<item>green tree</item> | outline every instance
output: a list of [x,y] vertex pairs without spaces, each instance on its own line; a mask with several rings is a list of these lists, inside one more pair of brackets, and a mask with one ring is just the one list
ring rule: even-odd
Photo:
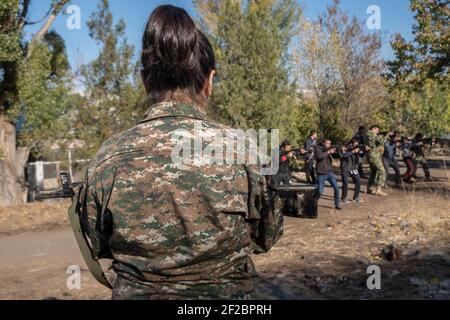
[[417,86],[421,86],[423,82],[430,78],[442,82],[449,80],[450,54],[450,31],[449,27],[450,7],[450,0],[411,0],[410,8],[414,12],[413,41],[407,42],[401,35],[396,34],[392,42],[392,46],[396,57],[393,61],[388,62],[389,72],[388,76],[399,81],[405,81],[412,82]]
[[17,91],[16,87],[17,75],[17,65],[23,55],[22,43],[23,31],[19,26],[19,22],[18,18],[20,9],[18,0],[6,0],[1,2],[0,3],[0,114],[4,115],[5,111],[13,104],[17,101]]
[[318,112],[318,128],[321,134],[329,137],[338,142],[345,142],[359,125],[369,123],[374,117],[376,111],[382,108],[385,101],[386,94],[381,75],[383,68],[383,62],[380,56],[381,40],[380,34],[366,32],[361,21],[341,9],[339,1],[335,0],[315,22],[303,19],[299,25],[298,35],[294,53],[296,63],[295,68],[300,88],[308,93],[304,98],[315,104]]
[[81,68],[80,72],[84,94],[73,99],[77,105],[76,123],[74,132],[76,137],[87,143],[90,154],[94,153],[105,140],[112,135],[135,125],[143,111],[141,101],[145,94],[139,78],[138,65],[133,63],[134,49],[127,41],[125,34],[125,22],[121,20],[114,24],[113,17],[107,0],[99,1],[97,12],[93,13],[87,23],[91,38],[101,46],[100,52],[97,58]]
[[59,50],[63,52],[54,52],[52,46],[46,41],[55,41],[55,34],[51,33],[43,42],[34,48],[34,52],[25,62],[20,64],[18,71],[18,79],[17,84],[19,100],[19,105],[9,110],[8,115],[10,119],[18,119],[20,125],[19,130],[19,144],[28,148],[36,155],[44,155],[48,151],[49,143],[66,138],[69,133],[66,129],[66,116],[70,109],[68,98],[70,94],[71,76],[65,52],[64,42],[57,35]]
[[31,0],[4,0],[0,5],[0,58],[0,114],[13,124],[19,121],[22,126],[18,139],[19,144],[27,147],[37,153],[41,151],[39,147],[46,140],[55,138],[62,133],[60,120],[66,111],[65,98],[68,91],[69,68],[64,41],[56,32],[49,30],[56,17],[68,2],[68,0],[53,1],[48,15],[44,18],[41,27],[27,44],[23,38],[24,28],[35,22],[29,22],[28,14]]
[[413,90],[410,86],[400,85],[393,86],[390,91],[391,106],[380,115],[380,122],[384,122],[388,128],[396,128],[405,133],[412,134],[419,132],[429,136],[438,137],[444,133],[450,132],[450,92],[448,83],[441,83],[432,79],[426,79],[421,87]]
[[289,53],[289,44],[294,34],[295,26],[301,11],[296,1],[292,0],[266,0],[248,1],[226,0],[222,1],[214,0],[193,0],[200,16],[200,24],[202,28],[212,41],[218,60],[218,80],[213,97],[214,108],[213,115],[235,127],[244,128],[280,128],[285,135],[287,130],[284,114],[289,114],[293,107],[299,103],[296,97],[296,89],[289,75],[290,58]]
[[413,40],[408,42],[397,33],[391,43],[396,58],[391,61],[387,62],[388,70],[385,76],[391,99],[390,108],[381,114],[380,118],[394,126],[400,126],[404,131],[412,134],[420,131],[425,134],[437,136],[450,130],[449,85],[448,87],[450,60],[450,33],[448,21],[450,14],[450,2],[446,0],[411,0],[410,8],[414,13]]
[[282,124],[282,136],[289,139],[292,144],[296,146],[303,146],[305,138],[308,137],[311,130],[318,130],[319,116],[317,106],[314,101],[305,97],[303,94],[298,96],[296,103],[292,104],[288,113],[280,114],[280,120]]
[[337,104],[331,102],[337,102],[337,97],[332,94],[338,92],[339,85],[338,72],[338,62],[334,53],[337,39],[334,34],[326,35],[320,24],[303,19],[299,31],[300,36],[294,50],[294,55],[296,63],[296,70],[298,81],[298,85],[304,93],[303,100],[309,102],[317,112],[317,128],[322,135],[333,137],[337,134],[330,132],[335,128],[335,124],[339,117]]
[[[48,33],[57,16],[70,0],[53,0],[47,15],[42,19],[36,22],[31,22],[29,18],[29,10],[32,0],[1,0],[0,5],[0,135],[5,138],[0,143],[0,205],[9,205],[23,202],[24,169],[30,150],[37,154],[42,152],[42,145],[47,141],[53,141],[62,136],[64,132],[61,120],[65,115],[67,108],[66,99],[69,85],[68,66],[64,42],[55,32]],[[28,42],[24,39],[25,28],[31,24],[41,24],[38,30]],[[17,141],[19,148],[16,144],[15,126],[20,129]]]

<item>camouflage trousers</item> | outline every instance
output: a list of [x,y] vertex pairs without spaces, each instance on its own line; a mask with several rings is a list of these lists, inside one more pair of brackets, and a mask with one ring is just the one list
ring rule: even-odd
[[423,156],[417,156],[414,160],[414,178],[416,175],[419,164],[421,166],[424,172],[425,178],[430,178],[430,173],[427,161],[425,157]]
[[260,280],[256,276],[238,281],[233,281],[220,283],[212,281],[208,284],[204,284],[191,281],[185,281],[177,283],[172,283],[142,282],[125,276],[118,275],[113,287],[112,296],[112,300],[250,300],[255,298],[259,291],[257,287]]
[[385,185],[386,181],[386,173],[382,160],[381,155],[377,154],[374,154],[370,155],[369,153],[368,160],[370,167],[370,171],[371,171],[369,179],[368,184],[369,187],[374,186],[373,185],[381,187]]

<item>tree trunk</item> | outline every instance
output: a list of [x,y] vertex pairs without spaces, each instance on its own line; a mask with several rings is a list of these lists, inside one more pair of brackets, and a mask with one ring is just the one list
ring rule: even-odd
[[16,151],[16,146],[15,127],[0,117],[0,207],[16,205],[24,203],[26,200],[26,196],[27,190],[24,177],[24,166],[28,158],[29,152],[28,148],[18,148]]
[[43,38],[50,28],[56,19],[58,14],[69,1],[70,0],[60,0],[54,4],[50,14],[44,23],[38,31],[32,38],[29,43],[28,50],[26,57],[27,61],[31,56],[36,46],[41,42]]

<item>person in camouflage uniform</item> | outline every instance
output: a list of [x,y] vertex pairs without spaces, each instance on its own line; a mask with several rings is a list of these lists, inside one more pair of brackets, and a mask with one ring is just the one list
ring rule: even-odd
[[[386,196],[387,194],[383,192],[381,188],[385,185],[386,179],[386,172],[384,168],[382,159],[383,149],[384,144],[386,139],[380,134],[380,128],[376,125],[371,127],[367,134],[368,150],[367,157],[370,167],[371,172],[368,183],[367,192],[373,194],[382,196]],[[375,191],[371,189],[375,185],[377,189]]]
[[[87,172],[82,200],[81,222],[90,240],[96,257],[113,259],[112,268],[118,277],[113,286],[113,299],[243,299],[251,297],[255,291],[257,275],[255,267],[250,258],[250,254],[267,252],[283,234],[283,220],[279,198],[270,190],[258,166],[249,164],[174,163],[172,154],[180,140],[174,138],[174,132],[181,129],[191,135],[197,122],[201,123],[203,130],[227,130],[228,128],[209,119],[206,113],[206,100],[211,94],[215,65],[214,53],[206,37],[197,30],[192,20],[183,9],[168,5],[157,7],[150,17],[144,34],[142,59],[144,84],[150,95],[147,113],[135,127],[112,136],[103,144]],[[185,85],[189,88],[189,95],[182,92]],[[181,39],[180,29],[186,38]]]
[[411,149],[413,155],[414,169],[414,173],[413,175],[415,179],[417,171],[419,164],[422,168],[425,176],[425,181],[430,181],[431,177],[429,168],[427,160],[425,156],[425,147],[424,138],[422,134],[418,133],[414,138],[412,142]]

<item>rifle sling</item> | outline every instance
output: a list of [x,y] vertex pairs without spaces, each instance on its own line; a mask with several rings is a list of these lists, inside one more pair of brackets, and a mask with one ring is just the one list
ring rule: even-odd
[[88,268],[95,279],[103,285],[111,289],[112,287],[103,271],[103,270],[99,262],[94,256],[92,249],[86,236],[82,228],[79,215],[80,209],[80,204],[79,200],[81,192],[83,188],[81,186],[75,194],[68,212],[69,218],[70,223],[74,233],[76,240],[85,262]]

